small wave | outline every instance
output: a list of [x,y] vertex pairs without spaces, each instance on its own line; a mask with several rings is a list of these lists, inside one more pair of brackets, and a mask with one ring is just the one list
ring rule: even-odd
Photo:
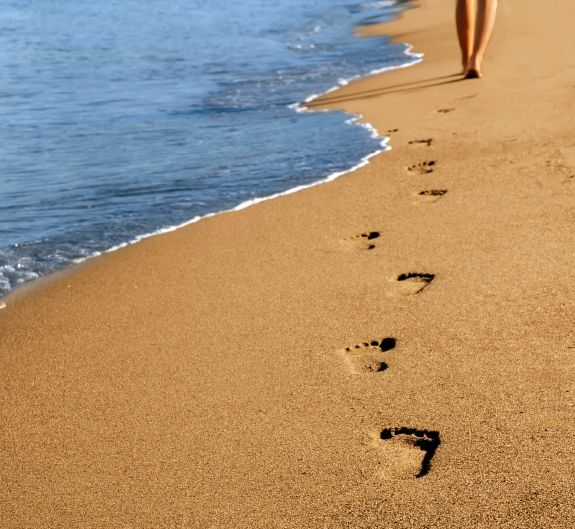
[[412,45],[405,44],[406,48],[404,54],[412,59],[411,61],[403,64],[373,69],[364,75],[359,74],[348,78],[338,80],[338,84],[319,94],[312,94],[305,99],[303,103],[296,103],[289,106],[298,112],[315,111],[308,108],[306,105],[323,96],[333,92],[355,80],[363,77],[367,77],[380,74],[389,71],[411,67],[421,62],[424,57],[424,53],[412,53]]
[[308,43],[310,44],[294,44],[288,45],[288,49],[289,49],[297,51],[309,51],[314,50],[318,47],[313,43]]
[[373,2],[369,2],[360,4],[360,7],[367,9],[381,9],[391,7],[393,7],[398,3],[394,0],[381,0],[379,1]]
[[[120,32],[122,47],[99,49],[93,60],[104,60],[102,75],[116,81],[73,94],[75,99],[60,95],[48,106],[37,106],[46,91],[34,92],[38,79],[23,87],[18,81],[18,94],[38,94],[19,103],[41,113],[49,127],[43,136],[31,134],[26,122],[9,138],[13,146],[12,172],[7,175],[18,186],[24,181],[19,152],[36,152],[25,169],[32,175],[44,175],[47,183],[39,205],[28,197],[28,188],[18,201],[7,200],[16,212],[7,231],[22,234],[19,245],[13,244],[14,238],[3,240],[0,250],[0,298],[18,285],[65,267],[216,215],[238,210],[331,181],[366,164],[375,155],[390,148],[387,140],[359,116],[294,116],[286,107],[298,113],[312,113],[306,104],[360,77],[417,64],[422,58],[411,53],[410,48],[388,46],[386,40],[352,38],[353,28],[370,9],[392,8],[384,17],[397,12],[402,0],[356,4],[362,8],[354,12],[350,6],[334,6],[326,0],[316,11],[300,0],[291,0],[282,7],[297,5],[302,18],[285,17],[286,25],[261,26],[248,51],[258,52],[254,60],[239,45],[223,65],[217,44],[204,61],[207,71],[198,73],[198,84],[190,87],[189,80],[198,70],[182,71],[167,66],[152,86],[145,76],[150,61],[141,64],[133,58],[143,57],[139,36]],[[126,73],[143,74],[141,90],[135,90]],[[370,131],[368,135],[338,129],[343,123]],[[324,127],[336,127],[338,133],[322,139],[318,133]],[[374,69],[374,46],[386,66]],[[72,108],[87,114],[75,113],[65,124],[60,117]],[[163,40],[157,48],[150,48],[161,59],[165,52]],[[83,70],[75,68],[79,86],[84,86]],[[290,97],[303,98],[308,92],[317,92],[299,102],[288,104]],[[87,15],[83,10],[73,13],[79,24]],[[175,4],[190,9],[189,0],[175,0]],[[65,20],[60,12],[51,14],[61,24]],[[252,30],[253,20],[246,18],[244,28]],[[10,94],[16,86],[6,85],[3,95]],[[96,45],[99,35],[85,35]],[[123,54],[127,49],[133,52],[128,61]],[[177,183],[186,177],[193,185]],[[117,181],[122,181],[123,189],[117,192]],[[155,23],[149,16],[141,24]],[[277,8],[266,8],[274,17]],[[260,189],[261,197],[254,196],[254,189]],[[94,79],[92,67],[86,79]],[[338,77],[336,85],[324,91]],[[119,52],[110,60],[107,54]]]

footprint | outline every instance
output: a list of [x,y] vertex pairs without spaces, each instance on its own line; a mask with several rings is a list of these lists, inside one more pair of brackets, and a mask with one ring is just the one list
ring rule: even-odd
[[442,109],[438,109],[437,112],[442,113],[447,113],[451,112],[455,110],[455,108],[440,108]]
[[422,139],[412,140],[407,143],[411,145],[414,144],[420,144],[428,146],[431,146],[433,142],[433,138],[429,138],[425,139]]
[[376,246],[374,240],[380,237],[380,231],[368,231],[357,235],[343,239],[344,242],[349,243],[358,247],[365,250],[373,250]]
[[390,129],[386,131],[386,134],[389,134],[399,132],[399,129],[397,128],[393,128],[395,129]]
[[385,371],[389,367],[387,363],[383,361],[383,353],[387,352],[395,348],[396,344],[396,339],[391,337],[387,337],[381,340],[372,340],[368,342],[363,342],[350,347],[345,348],[344,352],[346,360],[348,363],[352,372],[360,374],[369,373],[377,373]]
[[444,189],[433,189],[431,190],[425,190],[415,194],[417,198],[416,203],[427,203],[434,202],[438,200],[448,192]]
[[388,292],[388,296],[408,296],[417,294],[424,290],[435,278],[435,274],[409,272],[411,273],[401,274],[391,280],[392,284],[392,290]]
[[431,174],[434,170],[434,166],[436,165],[436,161],[432,160],[433,161],[424,161],[420,163],[411,165],[412,166],[407,167],[407,170],[413,173],[418,174]]
[[439,432],[403,427],[384,429],[380,434],[381,444],[384,455],[384,461],[382,466],[383,476],[392,479],[404,479],[421,478],[430,472],[431,462],[436,451],[441,442]]

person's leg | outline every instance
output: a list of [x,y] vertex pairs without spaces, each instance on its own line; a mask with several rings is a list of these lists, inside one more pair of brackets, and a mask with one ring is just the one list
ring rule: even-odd
[[482,77],[482,65],[486,48],[492,35],[494,26],[498,0],[478,0],[478,5],[477,18],[475,30],[475,39],[473,47],[473,51],[469,59],[466,69],[466,78],[477,78]]
[[462,56],[462,63],[463,71],[466,72],[468,64],[473,52],[475,37],[474,33],[475,23],[475,10],[476,12],[475,0],[457,0],[456,7],[456,22],[458,38]]

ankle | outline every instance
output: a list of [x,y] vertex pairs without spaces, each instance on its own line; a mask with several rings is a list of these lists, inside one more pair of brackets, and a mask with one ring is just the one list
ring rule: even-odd
[[482,56],[475,54],[477,55],[472,55],[467,62],[466,69],[469,70],[473,69],[479,72],[481,71],[482,64],[483,60]]

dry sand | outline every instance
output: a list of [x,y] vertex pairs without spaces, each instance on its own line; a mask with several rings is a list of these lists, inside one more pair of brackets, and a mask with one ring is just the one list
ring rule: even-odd
[[390,129],[392,151],[376,157],[368,166],[334,182],[234,213],[223,214],[111,254],[9,297],[0,315],[1,385],[1,528],[267,528],[575,528],[575,332],[575,59],[574,4],[569,1],[502,0],[495,35],[487,57],[485,80],[459,82],[455,76],[459,61],[453,25],[453,0],[423,1],[397,22],[368,31],[386,31],[426,54],[426,61],[412,68],[360,80],[324,98],[321,104],[360,113],[382,133]]

